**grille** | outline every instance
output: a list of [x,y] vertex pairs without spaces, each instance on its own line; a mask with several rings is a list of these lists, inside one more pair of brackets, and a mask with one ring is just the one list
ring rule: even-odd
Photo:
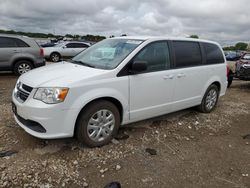
[[23,89],[29,92],[31,92],[33,88],[24,84],[22,86]]
[[33,88],[20,82],[18,83],[17,84],[15,90],[15,96],[18,101],[22,103],[26,101],[30,94],[33,89]]
[[250,76],[250,68],[245,68],[241,67],[239,73],[240,71],[240,75],[246,75]]

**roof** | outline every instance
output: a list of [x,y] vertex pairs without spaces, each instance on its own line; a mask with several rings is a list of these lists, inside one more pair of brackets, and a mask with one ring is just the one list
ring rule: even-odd
[[174,37],[162,36],[164,37],[156,36],[124,36],[120,37],[114,37],[116,38],[123,39],[140,40],[171,40],[186,41],[190,41],[203,42],[212,43],[219,44],[216,42],[207,40],[199,39],[192,38],[178,37]]
[[65,44],[72,43],[77,43],[86,44],[90,44],[88,42],[78,41],[63,41],[58,43],[62,44],[61,43]]
[[30,37],[22,35],[12,34],[6,34],[0,33],[0,36],[9,37],[23,37],[28,38]]

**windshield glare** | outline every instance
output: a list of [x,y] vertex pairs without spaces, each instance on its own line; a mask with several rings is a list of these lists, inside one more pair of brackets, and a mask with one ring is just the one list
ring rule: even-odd
[[76,56],[71,60],[81,62],[84,64],[87,64],[92,66],[96,68],[105,69],[113,69],[119,65],[134,49],[140,45],[143,41],[139,40],[123,39],[106,39],[90,47]]

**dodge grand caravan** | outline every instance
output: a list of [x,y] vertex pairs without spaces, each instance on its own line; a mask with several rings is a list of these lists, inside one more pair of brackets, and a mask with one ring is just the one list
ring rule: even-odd
[[227,87],[226,68],[225,59],[221,47],[216,43],[204,40],[172,38],[140,37],[122,37],[103,40],[77,55],[70,61],[54,64],[31,71],[21,76],[17,82],[12,97],[12,106],[16,122],[27,132],[36,137],[47,139],[76,136],[81,142],[90,147],[101,146],[110,142],[113,136],[117,133],[119,126],[191,107],[197,105],[201,112],[209,113],[214,109],[220,96],[224,95]]

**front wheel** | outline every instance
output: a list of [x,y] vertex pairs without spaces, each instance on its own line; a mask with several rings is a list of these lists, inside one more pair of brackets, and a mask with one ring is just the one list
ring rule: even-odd
[[213,84],[209,86],[204,96],[203,97],[202,101],[200,105],[198,107],[199,110],[204,113],[208,113],[212,111],[215,108],[218,101],[219,94],[219,90],[217,86]]
[[76,135],[78,140],[86,145],[90,147],[95,147],[102,146],[107,144],[112,140],[113,136],[117,134],[120,123],[120,115],[118,110],[116,106],[112,103],[108,101],[103,100],[99,100],[92,103],[85,108],[80,114],[76,124]]

